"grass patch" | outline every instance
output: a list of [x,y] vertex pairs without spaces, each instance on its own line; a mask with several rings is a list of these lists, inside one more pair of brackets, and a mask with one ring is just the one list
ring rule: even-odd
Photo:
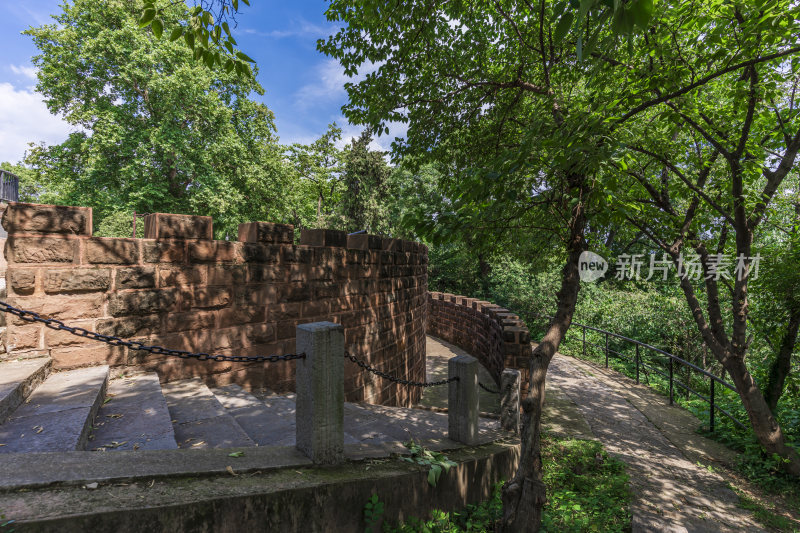
[[751,511],[754,517],[760,524],[779,531],[792,532],[800,531],[797,523],[782,515],[778,514],[775,506],[768,506],[762,502],[751,497],[747,494],[731,484],[730,487],[739,497],[739,507]]
[[[628,487],[628,477],[623,463],[607,454],[600,443],[596,441],[560,438],[544,434],[542,442],[542,457],[544,465],[544,479],[548,492],[548,502],[545,507],[542,531],[565,532],[599,531],[604,532],[629,531],[631,527],[629,508],[630,494]],[[459,512],[434,511],[430,520],[412,519],[395,527],[384,523],[383,532],[414,533],[471,533],[498,531],[497,525],[502,516],[501,490],[502,482],[494,485],[492,498],[478,505],[472,505]]]

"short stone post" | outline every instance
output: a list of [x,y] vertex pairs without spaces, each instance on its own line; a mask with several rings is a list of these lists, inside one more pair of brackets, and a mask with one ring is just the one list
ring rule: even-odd
[[520,388],[521,374],[519,370],[513,369],[506,369],[502,371],[501,380],[501,388],[500,415],[501,427],[503,430],[519,434],[520,424]]
[[459,355],[448,360],[448,377],[452,378],[458,376],[458,380],[449,383],[448,408],[448,421],[449,439],[469,445],[476,443],[479,431],[478,426],[479,399],[478,390],[478,360],[468,355]]
[[344,434],[343,429],[344,405],[344,337],[342,325],[329,322],[318,322],[296,326],[296,344],[297,352],[306,354],[305,359],[298,359],[296,369],[296,447],[310,458],[317,464],[336,464],[342,462],[344,458],[343,448]]

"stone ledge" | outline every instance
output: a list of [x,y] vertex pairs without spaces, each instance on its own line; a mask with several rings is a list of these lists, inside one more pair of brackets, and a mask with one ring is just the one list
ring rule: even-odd
[[[79,486],[38,489],[32,491],[0,493],[0,506],[19,531],[58,531],[64,533],[94,531],[138,532],[191,531],[201,522],[210,531],[357,531],[363,528],[363,506],[373,493],[385,504],[384,518],[396,523],[411,516],[427,517],[433,509],[454,511],[486,499],[495,483],[511,476],[516,468],[520,452],[519,441],[509,441],[450,451],[447,456],[459,464],[442,475],[436,488],[427,485],[427,470],[398,460],[378,463],[353,462],[334,468],[310,468],[306,466],[288,466],[283,469],[247,473],[242,466],[263,451],[249,447],[242,458],[234,459],[226,455],[232,450],[216,450],[221,471],[212,477],[188,477],[148,478],[139,484],[101,485],[93,492]],[[118,456],[126,452],[107,452],[107,456]],[[235,475],[224,470],[230,465]],[[142,457],[142,452],[129,452]]]

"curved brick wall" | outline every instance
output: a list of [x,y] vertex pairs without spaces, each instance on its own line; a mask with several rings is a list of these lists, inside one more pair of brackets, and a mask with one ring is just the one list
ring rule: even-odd
[[477,358],[492,375],[499,384],[501,374],[504,368],[515,368],[522,371],[522,389],[527,390],[527,379],[531,353],[530,334],[523,320],[505,308],[479,299],[438,292],[429,292],[428,297],[428,313],[426,323],[426,333],[440,338],[463,349]]
[[[302,230],[301,245],[294,245],[293,226],[256,222],[239,225],[239,241],[211,241],[212,220],[208,217],[156,214],[145,217],[145,239],[92,238],[91,208],[10,203],[2,222],[9,234],[5,249],[9,303],[103,333],[182,350],[250,355],[294,352],[297,324],[326,320],[344,324],[346,348],[381,370],[413,380],[425,379],[425,328],[427,273],[427,247],[413,242],[327,230]],[[211,384],[237,383],[248,388],[268,387],[279,392],[294,390],[294,362],[265,364],[193,361],[152,355],[105,345],[9,317],[6,334],[7,357],[50,355],[58,369],[107,363],[121,369],[153,370],[165,381],[198,376]],[[345,361],[345,391],[348,400],[407,406],[419,400],[420,389],[396,386]]]

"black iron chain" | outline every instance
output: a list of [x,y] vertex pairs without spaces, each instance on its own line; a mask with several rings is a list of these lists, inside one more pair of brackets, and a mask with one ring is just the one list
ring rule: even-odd
[[482,383],[478,381],[478,385],[487,392],[494,394],[500,394],[500,391],[498,391],[491,389]]
[[362,368],[380,377],[399,384],[425,388],[435,386],[444,385],[454,381],[458,381],[460,377],[456,376],[444,380],[432,382],[417,382],[396,377],[376,369],[372,367],[367,363],[359,359],[346,351],[345,352],[344,357],[348,359]]
[[0,311],[12,314],[27,322],[37,322],[42,323],[49,329],[66,331],[74,335],[102,342],[114,346],[121,346],[158,355],[164,355],[178,357],[184,359],[196,359],[200,361],[233,362],[275,362],[306,358],[305,353],[296,354],[243,356],[200,353],[195,353],[182,350],[175,350],[153,345],[146,345],[140,342],[122,339],[118,337],[100,334],[80,327],[71,327],[59,320],[51,318],[45,318],[34,312],[16,308],[5,302],[0,301]]

